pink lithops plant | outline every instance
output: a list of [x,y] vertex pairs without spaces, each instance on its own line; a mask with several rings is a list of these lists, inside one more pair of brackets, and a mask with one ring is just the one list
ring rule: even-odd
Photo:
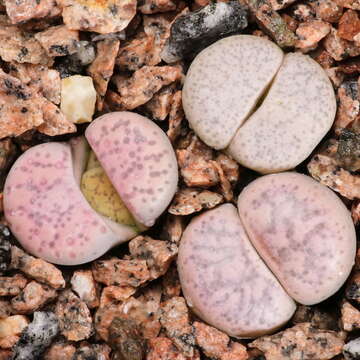
[[167,207],[175,193],[178,181],[177,160],[171,144],[165,133],[156,125],[143,116],[129,112],[115,112],[99,117],[86,129],[86,138],[112,183],[129,210],[138,222],[147,226],[152,226],[157,218]]
[[246,187],[239,196],[238,210],[232,205],[226,204],[195,217],[185,230],[179,247],[178,267],[182,289],[189,305],[199,317],[229,334],[238,337],[253,337],[271,332],[285,323],[292,315],[295,309],[295,301],[307,305],[317,304],[335,293],[343,284],[348,276],[354,263],[356,248],[356,235],[350,214],[339,198],[330,190],[305,175],[288,172],[279,174],[267,175],[256,180]]
[[200,53],[193,61],[186,76],[183,93],[183,102],[185,113],[192,128],[205,143],[217,149],[223,149],[241,164],[261,173],[272,173],[292,169],[307,158],[329,130],[334,120],[336,111],[336,101],[333,88],[327,75],[320,65],[308,56],[298,53],[291,53],[284,56],[280,48],[268,40],[248,35],[237,35],[218,41]]
[[[4,192],[4,205],[5,215],[10,224],[11,230],[24,247],[29,252],[48,261],[66,265],[83,263],[97,258],[119,241],[118,237],[114,233],[98,214],[92,209],[83,196],[75,179],[73,169],[73,164],[70,145],[62,143],[48,143],[29,148],[16,162],[10,171],[6,181]],[[126,239],[136,234],[132,228],[123,226],[124,238]]]
[[[112,192],[113,188],[99,164],[92,159],[91,166],[98,166],[94,170],[100,174],[101,183],[93,185],[97,178],[87,176],[87,184],[101,190],[95,203],[103,209],[111,211],[114,205],[121,213],[117,213],[116,221],[96,211],[96,207],[92,207],[85,196],[81,191],[80,183],[84,177],[89,154],[88,145],[84,138],[75,139],[67,143],[48,143],[29,148],[14,164],[7,177],[4,190],[4,206],[5,216],[14,234],[27,251],[50,262],[66,265],[74,265],[89,262],[102,255],[112,247],[134,237],[146,225],[153,224],[158,216],[166,209],[176,190],[178,176],[176,159],[172,146],[164,133],[150,120],[135,114],[127,113],[113,113],[96,119],[86,133],[94,152],[120,196],[117,204]],[[131,224],[128,209],[132,210],[139,223]],[[111,194],[112,203],[106,204],[105,193]],[[122,195],[128,208],[127,210],[123,204]]]

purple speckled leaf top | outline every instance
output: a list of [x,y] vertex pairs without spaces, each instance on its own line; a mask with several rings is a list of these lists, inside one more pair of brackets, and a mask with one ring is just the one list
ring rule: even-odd
[[137,221],[147,226],[152,226],[157,218],[168,206],[176,190],[178,179],[177,160],[171,144],[164,132],[156,125],[144,117],[134,113],[126,112],[115,112],[99,117],[86,129],[86,137],[101,164],[124,203]]

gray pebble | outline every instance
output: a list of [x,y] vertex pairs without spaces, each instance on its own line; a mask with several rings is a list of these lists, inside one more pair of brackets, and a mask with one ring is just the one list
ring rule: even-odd
[[161,54],[162,59],[168,63],[172,63],[184,58],[196,56],[194,55],[223,36],[238,32],[247,27],[248,23],[247,19],[248,15],[248,10],[237,1],[231,1],[227,3],[213,3],[198,10],[179,17],[173,24],[171,28],[171,34]]

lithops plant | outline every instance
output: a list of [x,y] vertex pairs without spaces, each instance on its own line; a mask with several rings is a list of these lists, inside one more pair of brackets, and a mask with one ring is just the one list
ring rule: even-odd
[[262,173],[272,173],[292,169],[307,158],[331,127],[336,113],[336,103],[334,91],[327,75],[319,64],[306,55],[298,53],[283,54],[282,50],[273,43],[265,39],[249,35],[237,35],[220,40],[201,52],[192,63],[186,76],[183,93],[183,102],[185,113],[192,128],[205,143],[217,149],[223,149],[244,166]]
[[176,157],[170,142],[161,129],[150,120],[139,115],[127,112],[109,113],[96,119],[86,131],[86,136],[93,150],[89,155],[89,147],[84,138],[73,140],[69,143],[47,143],[30,148],[14,164],[7,177],[4,192],[4,206],[5,216],[14,234],[27,251],[53,263],[68,265],[80,264],[96,259],[112,247],[137,235],[139,229],[152,225],[169,204],[176,190],[178,177]]
[[336,292],[347,278],[354,263],[356,248],[356,238],[354,226],[349,213],[339,198],[330,190],[307,176],[286,171],[285,173],[269,175],[259,178],[246,187],[241,193],[238,200],[238,211],[232,204],[226,204],[195,217],[185,230],[179,247],[178,267],[182,289],[189,305],[199,317],[231,335],[239,337],[253,337],[271,332],[285,323],[292,315],[295,309],[295,301],[307,305],[315,304],[324,300]]

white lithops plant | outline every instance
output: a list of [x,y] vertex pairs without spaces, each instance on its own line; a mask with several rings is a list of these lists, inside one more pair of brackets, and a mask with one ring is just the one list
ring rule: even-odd
[[184,110],[191,126],[200,138],[209,146],[226,151],[242,165],[262,173],[272,173],[292,169],[308,157],[329,130],[334,120],[336,109],[336,101],[333,88],[324,70],[308,56],[298,53],[283,54],[282,50],[269,40],[249,35],[237,35],[220,40],[204,50],[196,57],[190,67],[184,84],[183,97]]

